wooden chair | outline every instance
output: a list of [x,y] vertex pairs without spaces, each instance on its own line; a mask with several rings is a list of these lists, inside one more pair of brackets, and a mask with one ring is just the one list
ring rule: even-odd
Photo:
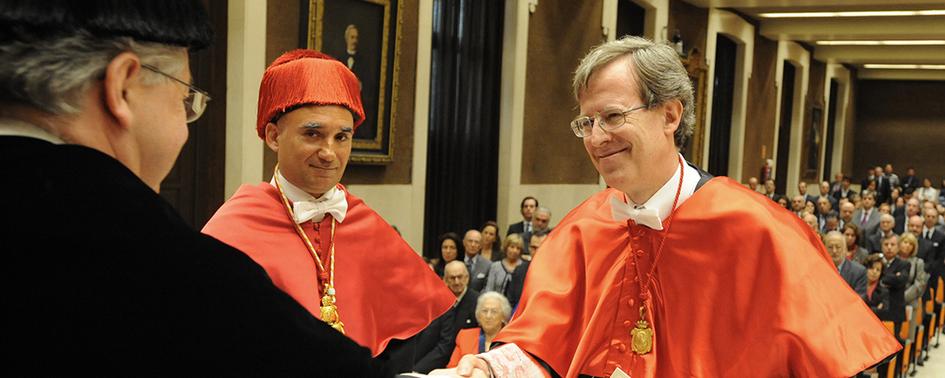
[[935,347],[939,347],[939,337],[942,332],[943,326],[945,326],[945,305],[942,303],[945,302],[945,279],[939,277],[937,282],[937,286],[935,294],[935,301],[938,306],[939,310],[937,314],[938,320],[936,336],[936,340]]

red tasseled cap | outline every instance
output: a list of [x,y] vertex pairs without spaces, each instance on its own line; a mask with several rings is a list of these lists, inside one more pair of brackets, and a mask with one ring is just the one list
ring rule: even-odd
[[364,120],[364,113],[360,95],[360,84],[358,79],[344,64],[325,54],[313,50],[297,49],[285,53],[278,58],[266,69],[260,86],[257,115],[257,132],[260,138],[265,139],[265,125],[286,110],[301,105],[339,105],[348,109],[354,114],[354,127],[357,128]]

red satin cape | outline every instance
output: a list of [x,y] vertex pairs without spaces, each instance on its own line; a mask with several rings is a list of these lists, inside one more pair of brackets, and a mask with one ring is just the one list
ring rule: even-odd
[[[649,291],[652,297],[648,321],[655,333],[654,350],[640,358],[633,354],[626,342],[639,317],[638,286],[630,255],[646,244],[634,239],[627,224],[612,220],[608,197],[621,194],[612,188],[597,193],[569,213],[546,240],[529,269],[520,305],[510,324],[502,330],[495,340],[515,344],[549,364],[559,374],[571,378],[581,374],[609,376],[617,365],[635,377],[715,376],[724,377],[851,376],[901,349],[898,343],[840,276],[817,236],[795,215],[726,177],[711,179],[678,208],[668,233],[650,230],[639,233],[656,245],[665,234],[666,240]],[[652,258],[651,250],[642,259]]]
[[[421,331],[434,319],[447,311],[456,299],[444,283],[388,224],[361,200],[338,185],[339,190],[345,190],[348,208],[344,222],[335,224],[335,283],[339,313],[348,336],[377,355],[381,353],[391,339],[406,339]],[[267,182],[256,185],[244,185],[217,211],[202,231],[244,252],[265,268],[275,284],[299,302],[316,317],[320,316],[321,287],[317,285],[317,267],[309,251],[295,229],[284,208],[278,190]],[[325,216],[317,234],[309,221],[303,228],[313,244],[321,244],[320,254],[327,269],[331,216]]]

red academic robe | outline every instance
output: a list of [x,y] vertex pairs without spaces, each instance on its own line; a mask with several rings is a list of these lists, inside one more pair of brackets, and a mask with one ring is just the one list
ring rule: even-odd
[[[375,357],[381,353],[391,339],[406,339],[421,331],[434,319],[447,311],[456,299],[444,283],[388,224],[362,201],[338,185],[339,190],[345,190],[348,208],[344,222],[335,225],[335,284],[338,309],[347,336],[369,349]],[[305,244],[297,233],[283,205],[278,190],[267,182],[255,186],[243,185],[217,212],[204,227],[203,232],[241,250],[264,268],[275,284],[299,302],[315,316],[320,317],[321,288],[317,283],[317,266]],[[302,225],[306,234],[318,251],[327,270],[332,216],[327,216],[319,224],[318,233],[310,221]]]
[[[622,194],[612,188],[595,194],[569,213],[542,245],[542,251],[530,267],[520,305],[511,323],[500,332],[495,341],[515,344],[545,362],[558,373],[569,378],[582,374],[609,377],[616,366],[636,377],[723,377],[852,376],[902,348],[863,302],[842,279],[818,237],[798,217],[728,178],[713,178],[679,206],[668,231],[658,231],[612,220],[609,196]],[[649,271],[655,249],[663,236],[667,237],[650,286],[650,311],[646,317],[655,333],[653,351],[640,357],[632,352],[630,332],[640,318],[639,286],[630,253],[638,253],[643,274]]]

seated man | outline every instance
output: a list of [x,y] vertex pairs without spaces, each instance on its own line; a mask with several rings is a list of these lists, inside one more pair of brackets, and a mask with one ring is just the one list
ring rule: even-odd
[[243,253],[193,229],[157,193],[187,138],[187,123],[200,118],[209,96],[191,84],[188,51],[209,44],[212,32],[200,0],[139,0],[135,1],[5,1],[0,4],[0,124],[0,207],[3,219],[0,235],[5,259],[3,302],[6,310],[3,336],[6,347],[5,376],[390,376],[390,372],[364,349],[313,317],[293,299],[274,286],[264,270]]
[[333,58],[311,50],[296,50],[285,53],[275,60],[265,72],[260,87],[256,133],[277,156],[277,166],[270,182],[241,186],[207,223],[204,232],[242,250],[265,268],[275,283],[316,316],[384,359],[398,362],[397,371],[411,371],[415,345],[403,342],[422,330],[434,319],[448,310],[454,300],[443,283],[387,222],[339,183],[349,160],[354,130],[364,119],[358,80],[348,68]]
[[451,357],[456,343],[457,333],[464,329],[477,328],[478,324],[475,314],[475,306],[480,293],[468,287],[470,277],[465,265],[459,261],[452,261],[444,266],[444,281],[456,298],[455,303],[452,308],[433,322],[419,334],[416,360],[413,371],[427,373],[433,369],[446,367]]
[[841,276],[860,297],[866,296],[867,284],[866,268],[858,262],[846,259],[846,243],[845,236],[841,233],[837,231],[831,231],[823,236],[825,247],[833,262],[836,266]]

